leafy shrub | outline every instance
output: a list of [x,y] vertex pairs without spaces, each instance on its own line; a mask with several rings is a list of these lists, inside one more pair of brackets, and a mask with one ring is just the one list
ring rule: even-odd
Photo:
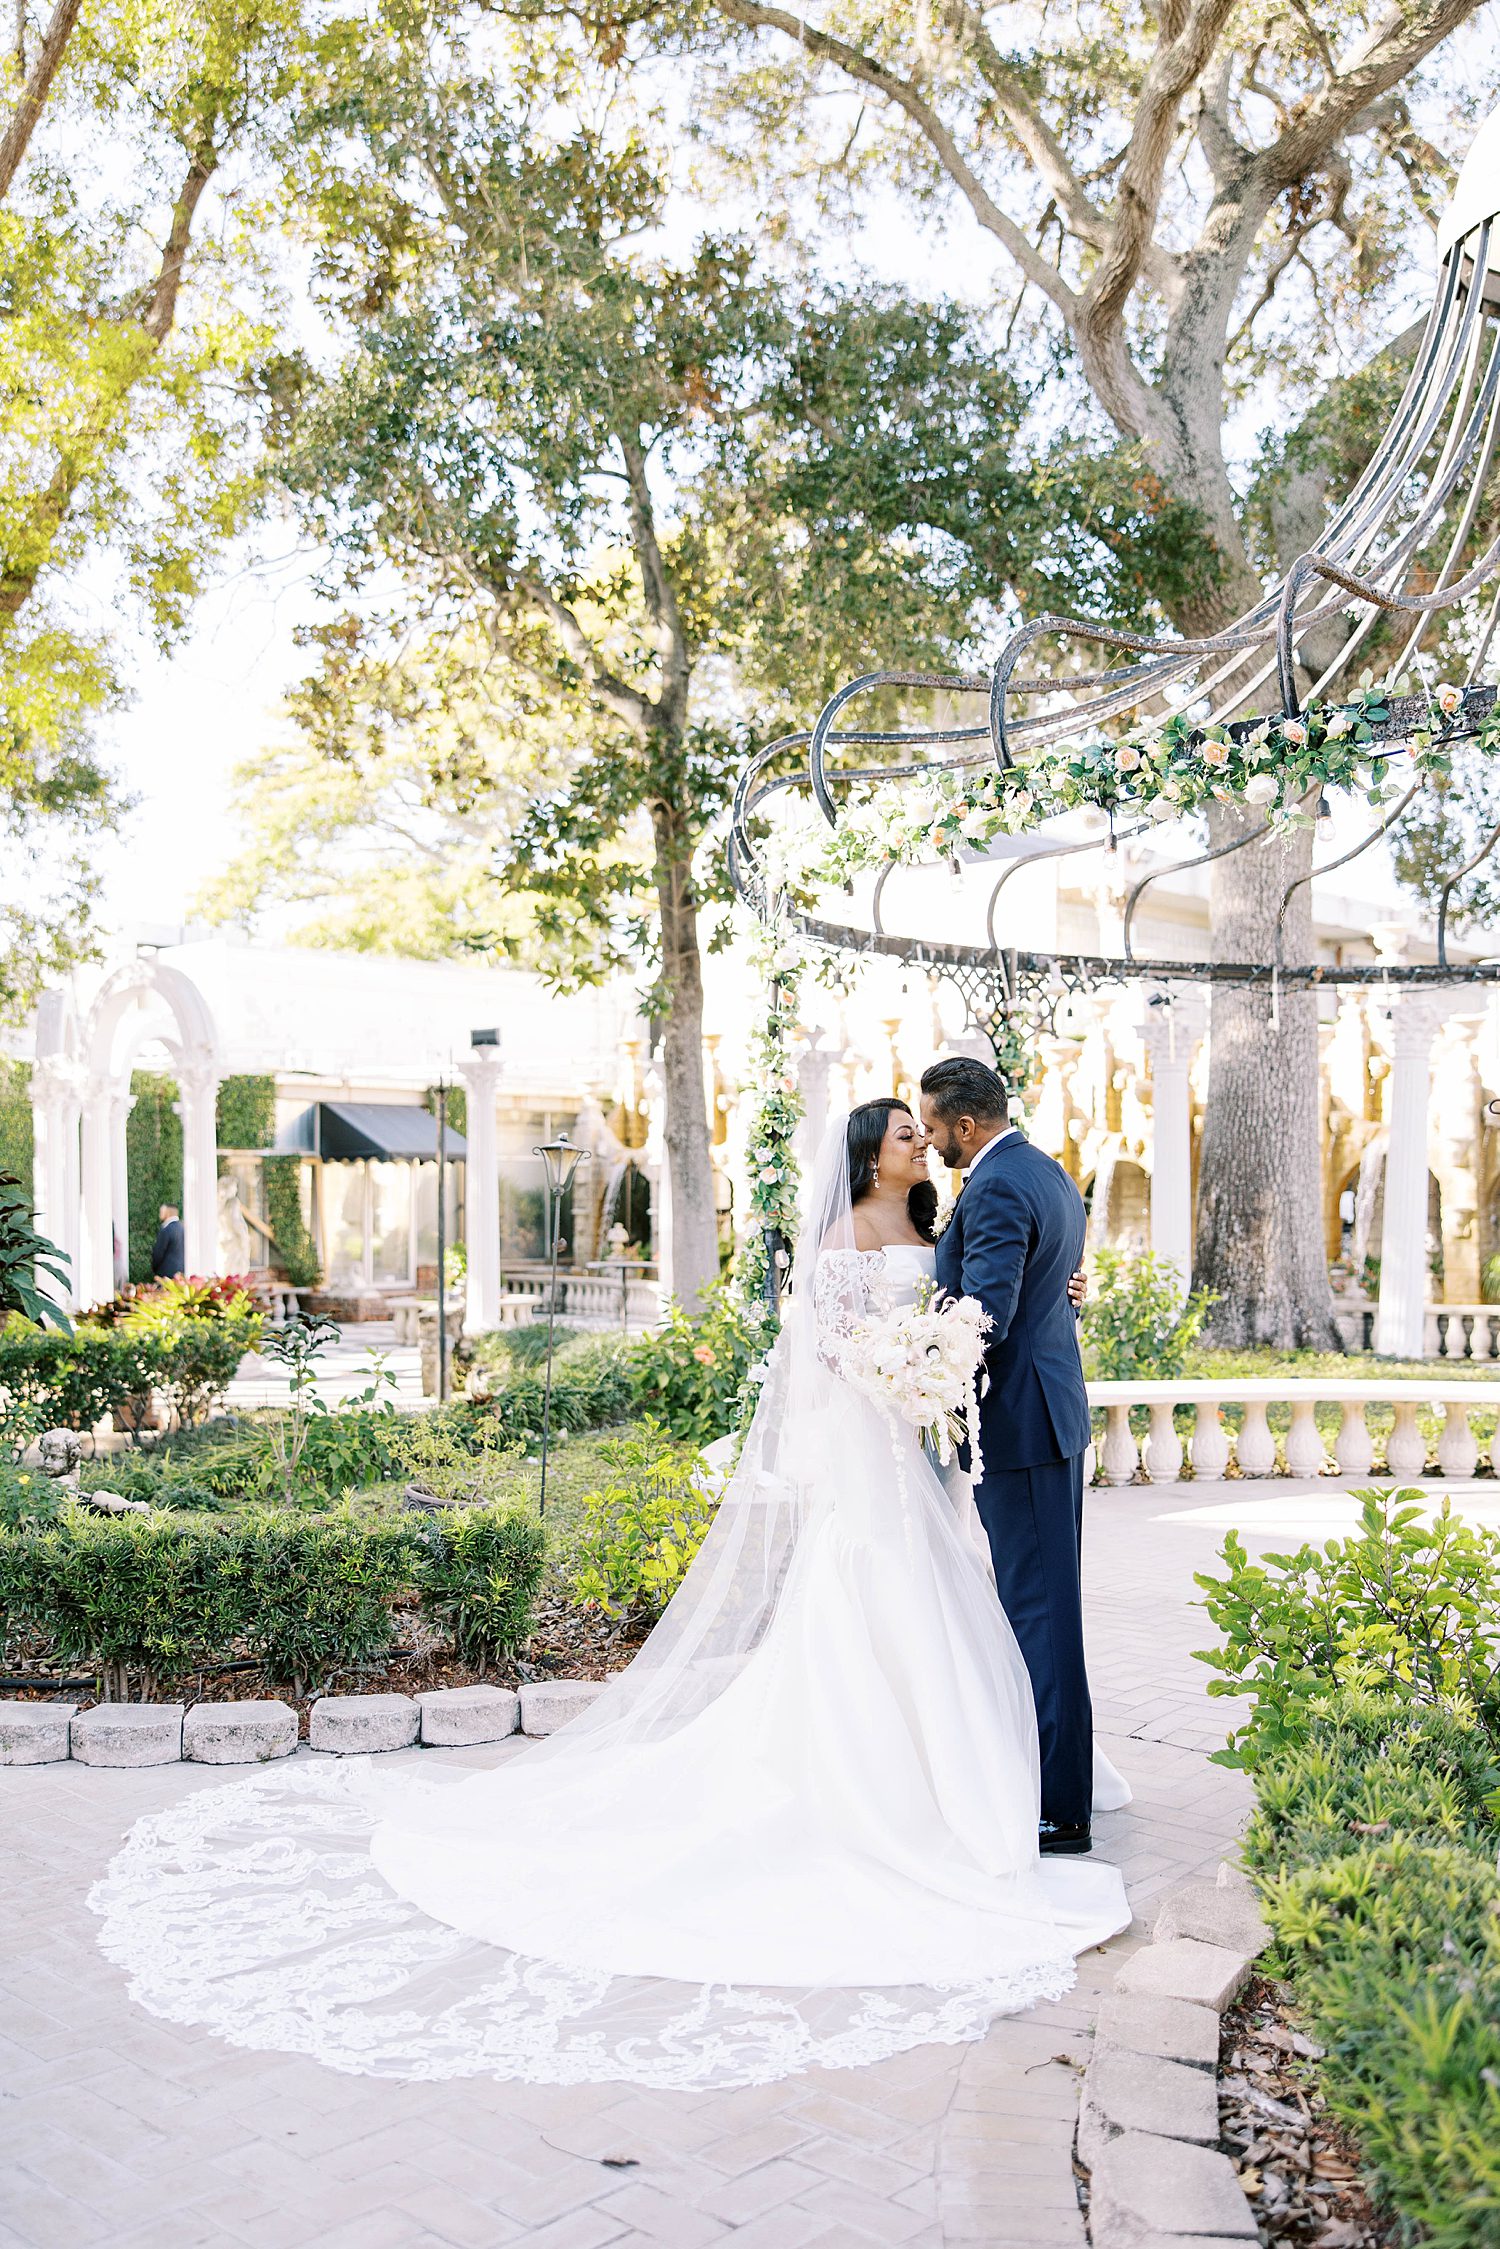
[[44,1293],[41,1283],[45,1277],[66,1285],[69,1258],[34,1227],[32,1200],[19,1178],[0,1170],[0,1319],[13,1311],[38,1324],[50,1319],[65,1330],[69,1324]]
[[0,1458],[0,1528],[55,1521],[62,1512],[65,1501],[57,1482],[34,1469],[28,1470],[19,1461]]
[[168,1279],[152,1290],[140,1292],[119,1327],[124,1335],[155,1343],[158,1347],[154,1380],[183,1424],[190,1427],[204,1420],[226,1392],[244,1356],[261,1342],[263,1323],[241,1281],[235,1277]]
[[111,1329],[80,1327],[70,1334],[39,1328],[13,1317],[0,1332],[0,1391],[5,1394],[7,1419],[12,1411],[26,1412],[36,1428],[59,1426],[84,1431],[128,1407],[131,1400],[154,1386],[162,1366],[158,1340]]
[[248,1517],[232,1536],[242,1604],[242,1634],[247,1651],[262,1658],[270,1678],[303,1693],[309,1682],[333,1671],[379,1659],[392,1645],[392,1606],[415,1583],[420,1563],[420,1542],[412,1525],[396,1518],[365,1525],[344,1514],[315,1521],[269,1510]]
[[1250,1717],[1217,1761],[1251,1767],[1269,1752],[1306,1739],[1319,1700],[1335,1688],[1374,1689],[1426,1704],[1461,1698],[1483,1714],[1495,1710],[1500,1691],[1500,1535],[1459,1522],[1446,1499],[1432,1524],[1423,1521],[1424,1495],[1405,1489],[1392,1494],[1363,1491],[1359,1531],[1349,1537],[1252,1562],[1237,1534],[1230,1532],[1222,1550],[1227,1576],[1198,1575],[1209,1617],[1226,1638],[1221,1646],[1197,1654],[1222,1675],[1209,1683],[1209,1695],[1253,1698]]
[[497,1423],[472,1414],[459,1418],[451,1412],[401,1416],[393,1425],[389,1442],[398,1467],[423,1491],[452,1506],[481,1502],[493,1495],[501,1478],[513,1471],[521,1457],[520,1447],[507,1441]]
[[1184,1301],[1180,1274],[1172,1261],[1101,1248],[1095,1255],[1090,1291],[1083,1310],[1082,1339],[1089,1371],[1096,1379],[1171,1378],[1181,1374],[1189,1352],[1216,1297],[1198,1289]]
[[525,1641],[546,1558],[546,1535],[540,1520],[519,1509],[475,1506],[454,1510],[430,1519],[420,1583],[422,1611],[443,1631],[458,1654],[481,1665],[513,1652]]
[[408,1517],[365,1523],[344,1512],[318,1520],[270,1509],[226,1523],[179,1523],[165,1516],[107,1519],[68,1508],[54,1523],[0,1529],[0,1631],[8,1645],[33,1634],[62,1662],[99,1667],[114,1694],[243,1654],[260,1657],[270,1680],[302,1694],[311,1683],[380,1657],[391,1647],[395,1604],[414,1593],[464,1653],[487,1658],[523,1641],[543,1566],[544,1532],[531,1516],[499,1509],[472,1510],[421,1527]]
[[1269,1752],[1255,1774],[1258,1802],[1247,1845],[1278,1946],[1275,1966],[1292,1977],[1299,2006],[1325,2051],[1319,2085],[1335,2114],[1352,2130],[1374,2194],[1400,2212],[1404,2230],[1436,2249],[1489,2249],[1500,2236],[1500,1878],[1494,1862],[1493,1745],[1463,1712],[1359,1695],[1326,1699],[1316,1739]]
[[706,1487],[708,1470],[700,1455],[674,1445],[659,1425],[648,1424],[640,1436],[600,1447],[619,1474],[609,1485],[584,1497],[573,1557],[575,1597],[599,1605],[615,1618],[645,1621],[658,1617],[682,1581],[712,1521],[716,1503]]
[[733,1292],[720,1288],[711,1293],[703,1319],[693,1323],[677,1305],[658,1329],[631,1347],[636,1405],[656,1420],[674,1437],[702,1445],[733,1431],[742,1420],[749,1377],[764,1348],[764,1332],[759,1321]]
[[[545,1318],[525,1326],[495,1331],[479,1339],[477,1347],[483,1359],[496,1366],[535,1366],[545,1360],[548,1333]],[[562,1360],[570,1348],[581,1340],[583,1331],[556,1323],[553,1333],[555,1359]]]
[[[550,1419],[554,1432],[593,1430],[626,1420],[632,1410],[634,1386],[628,1349],[614,1339],[600,1339],[571,1347],[566,1356],[554,1365]],[[544,1370],[530,1366],[506,1366],[490,1362],[479,1384],[471,1377],[469,1399],[457,1410],[493,1427],[501,1442],[526,1445],[539,1436],[543,1423]]]

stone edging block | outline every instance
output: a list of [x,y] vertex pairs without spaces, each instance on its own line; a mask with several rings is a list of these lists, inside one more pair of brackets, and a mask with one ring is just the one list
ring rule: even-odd
[[597,1698],[607,1681],[557,1681],[523,1683],[520,1692],[520,1721],[522,1731],[529,1736],[547,1735],[559,1729]]
[[1081,2087],[1077,2153],[1091,2172],[1090,2231],[1095,2249],[1228,2249],[1228,2243],[1258,2241],[1256,2221],[1233,2165],[1218,2145],[1217,2077],[1221,2015],[1249,1977],[1253,1958],[1270,1938],[1246,1877],[1225,1865],[1215,1885],[1198,1880],[1179,1885],[1162,1900],[1153,1942],[1124,1964],[1100,2010],[1093,2052]]
[[298,1744],[297,1713],[286,1703],[274,1698],[196,1703],[188,1713],[183,1728],[183,1757],[191,1761],[215,1764],[262,1762],[292,1754]]
[[517,1693],[491,1685],[481,1684],[467,1687],[420,1692],[415,1698],[420,1712],[420,1740],[424,1746],[462,1746],[486,1744],[505,1739],[516,1732],[520,1723],[521,1702]]
[[399,1750],[416,1744],[421,1716],[416,1700],[401,1693],[376,1693],[366,1695],[330,1696],[317,1699],[312,1705],[309,1723],[309,1746],[314,1750],[339,1755],[364,1754]]
[[78,1762],[101,1766],[139,1768],[181,1760],[185,1706],[181,1704],[106,1702],[74,1716],[70,1723],[70,1756]]
[[0,1700],[0,1765],[25,1765],[64,1761],[70,1756],[70,1725],[78,1706],[73,1703]]

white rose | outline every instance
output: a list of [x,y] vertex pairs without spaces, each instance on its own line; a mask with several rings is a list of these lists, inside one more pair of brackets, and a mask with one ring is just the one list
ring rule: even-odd
[[1244,798],[1247,804],[1258,806],[1270,805],[1279,796],[1279,784],[1272,776],[1265,774],[1256,774],[1245,783]]
[[1326,731],[1329,739],[1339,739],[1348,735],[1352,729],[1352,721],[1347,713],[1341,711],[1333,714],[1329,720]]

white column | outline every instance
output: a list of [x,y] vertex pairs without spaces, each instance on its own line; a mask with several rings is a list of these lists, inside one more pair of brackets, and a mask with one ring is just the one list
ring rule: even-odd
[[115,1088],[106,1080],[91,1076],[85,1087],[81,1121],[81,1185],[82,1223],[77,1284],[79,1302],[86,1307],[109,1300],[114,1289],[113,1228],[113,1166],[111,1120]]
[[218,1238],[216,1107],[218,1074],[212,1063],[196,1062],[178,1068],[179,1100],[177,1106],[183,1130],[183,1212],[185,1272],[189,1275],[212,1275],[220,1269]]
[[642,1161],[651,1186],[652,1251],[658,1270],[658,1291],[663,1310],[671,1304],[674,1293],[670,1168],[667,1160],[664,1135],[665,1101],[664,1080],[660,1065],[653,1060],[644,1076],[644,1094],[648,1120],[648,1134]]
[[1150,1215],[1152,1255],[1177,1267],[1185,1294],[1191,1289],[1193,1256],[1192,1144],[1190,1070],[1207,1019],[1203,996],[1185,987],[1165,993],[1160,1005],[1148,1006],[1140,1030],[1151,1059],[1152,1156]]
[[112,1246],[113,1250],[112,1269],[115,1290],[121,1288],[128,1278],[129,1246],[129,1208],[127,1123],[135,1098],[124,1088],[118,1088],[111,1098],[110,1115]]
[[467,1093],[465,1212],[467,1263],[465,1324],[468,1334],[490,1331],[498,1325],[501,1287],[500,1216],[496,1099],[501,1070],[499,1049],[479,1046],[457,1067]]
[[1385,1165],[1380,1284],[1375,1336],[1376,1352],[1409,1359],[1422,1357],[1428,1276],[1427,1260],[1429,1067],[1433,1038],[1451,1001],[1437,995],[1406,992],[1391,1005],[1392,1066],[1387,1091],[1388,1144]]
[[31,1083],[34,1141],[33,1190],[37,1230],[68,1258],[69,1281],[65,1286],[42,1275],[42,1287],[66,1310],[80,1303],[78,1182],[80,1109],[77,1067],[50,1057],[34,1064]]

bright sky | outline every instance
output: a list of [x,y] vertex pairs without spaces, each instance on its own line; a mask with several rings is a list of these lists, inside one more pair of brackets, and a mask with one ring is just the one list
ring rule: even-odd
[[[199,883],[230,856],[236,841],[228,793],[235,764],[279,731],[282,694],[310,663],[294,643],[295,628],[317,616],[312,550],[299,548],[291,526],[272,521],[237,549],[196,614],[192,632],[168,660],[142,646],[134,668],[134,704],[107,727],[101,747],[138,804],[103,850],[104,918],[114,926],[181,923]],[[982,275],[974,257],[973,226],[966,213],[928,230],[915,227],[908,208],[893,198],[887,208],[875,207],[860,238],[842,243],[838,255],[920,290],[971,294]],[[688,235],[701,220],[688,201],[669,233]]]

